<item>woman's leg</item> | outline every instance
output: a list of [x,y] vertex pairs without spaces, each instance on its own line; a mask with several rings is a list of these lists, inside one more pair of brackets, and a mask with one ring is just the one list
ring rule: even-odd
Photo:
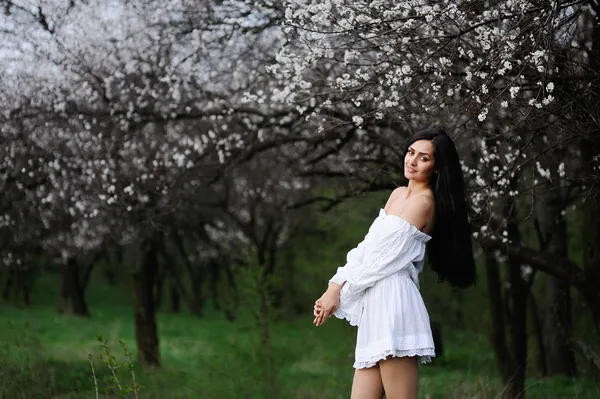
[[418,390],[418,361],[417,357],[390,357],[379,362],[379,366],[383,385],[385,390],[386,399],[416,399]]
[[384,390],[380,370],[378,365],[373,366],[373,367],[355,370],[352,388],[351,399],[383,399]]

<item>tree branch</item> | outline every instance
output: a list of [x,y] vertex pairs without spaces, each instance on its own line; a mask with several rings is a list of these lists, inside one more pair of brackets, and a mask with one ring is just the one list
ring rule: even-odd
[[541,253],[533,249],[526,247],[503,243],[498,240],[485,239],[480,241],[483,248],[487,250],[499,250],[511,258],[523,264],[526,264],[536,269],[552,275],[574,286],[581,290],[586,284],[588,277],[584,271],[576,264],[572,260],[558,258],[550,254]]

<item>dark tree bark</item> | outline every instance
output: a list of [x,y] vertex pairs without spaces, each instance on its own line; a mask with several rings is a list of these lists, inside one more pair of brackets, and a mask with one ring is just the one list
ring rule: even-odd
[[[600,291],[596,283],[600,283],[600,248],[598,244],[600,239],[600,207],[597,170],[593,170],[598,161],[594,158],[600,156],[600,127],[596,121],[593,132],[590,137],[582,140],[581,152],[585,178],[590,180],[590,195],[584,203],[583,209],[584,215],[583,221],[584,255],[584,271],[597,286],[587,286],[587,297],[591,303],[596,331],[600,336]],[[600,24],[594,23],[592,34],[592,48],[589,54],[590,70],[595,73],[595,78],[590,86],[594,93],[588,97],[587,108],[583,113],[585,118],[589,121],[589,115],[598,115],[598,98],[600,94],[600,50]]]
[[61,284],[60,297],[59,312],[64,313],[70,313],[76,316],[85,317],[89,317],[90,316],[84,294],[84,290],[81,282],[79,266],[77,259],[74,257],[70,257],[61,263]]
[[29,284],[25,284],[22,286],[22,290],[23,300],[26,306],[30,306],[31,304],[31,287]]
[[67,268],[64,261],[60,265],[60,280],[59,301],[58,312],[62,314],[63,313],[69,313],[70,311],[69,281],[68,277]]
[[506,341],[504,301],[502,291],[502,282],[500,272],[500,266],[492,251],[485,252],[485,262],[487,273],[487,283],[492,326],[491,339],[492,345],[503,381],[507,381],[511,380],[514,361]]
[[[277,240],[280,234],[280,228],[275,226],[274,225],[269,231],[269,235],[265,239],[265,263],[266,261],[265,270],[265,281],[271,295],[273,303],[272,303],[275,308],[280,309],[284,303],[284,290],[283,286],[277,286],[271,283],[271,276],[275,274],[277,266],[277,259],[278,253]],[[273,225],[276,223],[273,220]]]
[[546,308],[545,312],[544,325],[547,367],[547,376],[560,375],[565,375],[571,377],[577,376],[576,365],[573,350],[571,344],[572,328],[571,305],[571,297],[569,289],[569,285],[558,279],[547,275],[546,298]]
[[104,255],[100,252],[94,254],[88,262],[83,271],[83,274],[81,280],[81,285],[83,290],[85,291],[91,279],[92,274],[95,267],[97,263]]
[[5,277],[1,296],[4,301],[12,301],[20,304],[18,301],[22,300],[25,306],[29,306],[31,303],[31,291],[35,277],[35,270],[29,268],[27,264],[20,264],[22,265],[17,265],[7,268],[6,273],[2,273]]
[[225,272],[226,282],[232,287],[233,291],[233,306],[225,306],[224,310],[226,319],[229,321],[235,321],[236,317],[235,308],[237,308],[237,304],[239,303],[239,298],[237,292],[236,284],[234,275],[231,269],[227,264],[223,268]]
[[537,353],[536,360],[540,378],[547,376],[547,372],[546,365],[547,364],[546,357],[544,341],[544,334],[542,328],[542,323],[539,308],[535,296],[532,292],[529,299],[530,311],[531,319],[535,337],[535,342]]
[[159,342],[156,317],[155,296],[154,290],[158,273],[158,254],[157,245],[159,245],[160,240],[148,238],[142,247],[142,255],[140,263],[133,274],[133,300],[136,342],[139,362],[146,366],[155,367],[160,367]]
[[113,248],[109,249],[105,254],[104,258],[106,263],[106,267],[103,271],[103,275],[107,281],[111,286],[116,286],[117,282],[116,275],[116,267],[122,264],[123,253],[123,249],[119,245],[115,244]]
[[[172,278],[171,285],[171,309],[173,310],[175,306],[180,307],[181,298],[186,303],[191,313],[199,317],[202,316],[206,298],[203,288],[206,275],[205,267],[197,262],[195,265],[190,261],[181,236],[173,232],[172,237],[182,263],[186,270],[191,281],[191,294],[183,283],[177,263],[173,260],[166,262],[170,265],[169,269]],[[216,288],[217,281],[215,279],[214,284]],[[174,295],[178,296],[175,299]]]
[[480,242],[486,251],[498,249],[508,256],[518,261],[522,264],[530,265],[538,270],[546,272],[577,288],[586,302],[590,309],[596,330],[600,335],[600,290],[598,290],[600,282],[580,268],[579,266],[569,259],[564,259],[541,252],[537,250],[513,243],[509,245],[502,243],[498,240],[489,240],[485,239]]
[[[509,293],[510,307],[511,311],[510,326],[511,345],[514,359],[513,367],[515,368],[511,371],[512,377],[509,381],[505,381],[509,388],[507,393],[511,399],[518,399],[525,398],[525,383],[527,363],[527,306],[530,284],[522,277],[522,264],[516,259],[509,257],[508,274],[508,280],[510,284]],[[521,244],[521,236],[517,222],[516,213],[515,202],[509,199],[505,206],[505,214],[507,218],[507,229],[509,242]]]
[[[592,197],[588,198],[584,203],[583,208],[583,230],[582,235],[584,242],[584,257],[583,261],[585,274],[591,277],[595,282],[600,282],[600,245],[597,244],[600,242],[600,200],[597,198],[599,193],[592,193]],[[592,176],[595,172],[592,167],[596,164],[592,159],[600,154],[600,132],[591,140],[584,140],[582,144],[582,153],[584,161],[586,176]],[[595,301],[592,311],[595,316],[595,325],[597,333],[600,334],[600,298],[598,286],[594,287],[588,287],[588,297]]]
[[[164,288],[167,283],[166,274],[167,276],[166,270],[166,266],[164,265],[161,267],[160,261],[159,263],[157,259],[157,272],[156,281],[154,287],[155,309],[158,310],[161,308],[164,298]],[[156,254],[157,258],[164,254],[157,252]]]
[[208,275],[210,291],[210,296],[212,300],[213,306],[216,310],[221,310],[221,306],[219,294],[218,289],[217,289],[220,276],[220,270],[217,264],[211,265],[210,263],[208,266]]
[[[600,245],[597,244],[600,242],[600,202],[597,197],[599,193],[592,193],[593,197],[589,198],[584,202],[583,209],[583,230],[582,235],[584,242],[584,257],[583,261],[585,274],[590,278],[591,282],[600,282]],[[593,157],[600,155],[600,134],[599,132],[593,140],[584,140],[582,147],[582,153],[587,176],[591,176],[594,172],[593,167],[594,164]],[[595,288],[591,283],[586,289],[587,297],[590,303],[594,317],[596,332],[600,335],[600,291],[596,283]],[[600,31],[600,27],[596,29]]]
[[33,270],[29,269],[18,272],[19,280],[19,287],[22,298],[25,306],[31,306],[31,290],[33,285],[34,275]]
[[232,298],[233,305],[228,304],[222,308],[225,313],[225,318],[229,321],[235,321],[237,316],[235,312],[237,308],[240,301],[234,275],[231,269],[230,265],[225,265],[221,264],[221,266],[225,272],[225,278],[227,282],[231,288],[233,293]]
[[[557,277],[547,275],[545,279],[545,285],[542,317],[544,344],[546,351],[546,371],[548,376],[563,375],[571,377],[576,376],[576,366],[575,359],[571,344],[572,329],[570,285]],[[543,204],[545,213],[544,224],[545,237],[541,245],[541,249],[560,258],[568,258],[568,245],[567,224],[562,213],[564,209],[564,199],[559,189],[548,194]]]
[[170,295],[170,311],[173,313],[180,313],[181,309],[181,299],[180,290],[175,282],[176,281],[171,280],[169,283]]
[[14,276],[14,271],[10,267],[7,271],[3,289],[2,294],[2,299],[6,301],[10,301],[10,293],[13,282]]
[[510,323],[510,327],[511,346],[514,358],[512,377],[509,381],[504,381],[509,384],[510,398],[525,398],[525,383],[527,363],[527,305],[528,289],[521,277],[521,264],[515,261],[510,261],[508,269],[509,281],[511,286],[509,290],[510,294],[511,318]]

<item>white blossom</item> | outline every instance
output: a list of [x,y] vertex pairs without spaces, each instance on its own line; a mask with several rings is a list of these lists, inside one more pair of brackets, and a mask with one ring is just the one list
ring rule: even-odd
[[364,120],[362,117],[358,116],[354,116],[352,119],[354,123],[358,126],[361,126],[363,124]]

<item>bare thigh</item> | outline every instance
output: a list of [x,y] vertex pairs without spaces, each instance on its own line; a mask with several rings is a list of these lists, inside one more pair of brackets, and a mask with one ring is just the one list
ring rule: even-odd
[[416,399],[418,391],[418,361],[417,357],[390,357],[379,362],[380,374],[385,391],[386,399]]
[[351,399],[383,399],[384,390],[379,365],[374,366],[369,368],[355,370],[352,388]]

